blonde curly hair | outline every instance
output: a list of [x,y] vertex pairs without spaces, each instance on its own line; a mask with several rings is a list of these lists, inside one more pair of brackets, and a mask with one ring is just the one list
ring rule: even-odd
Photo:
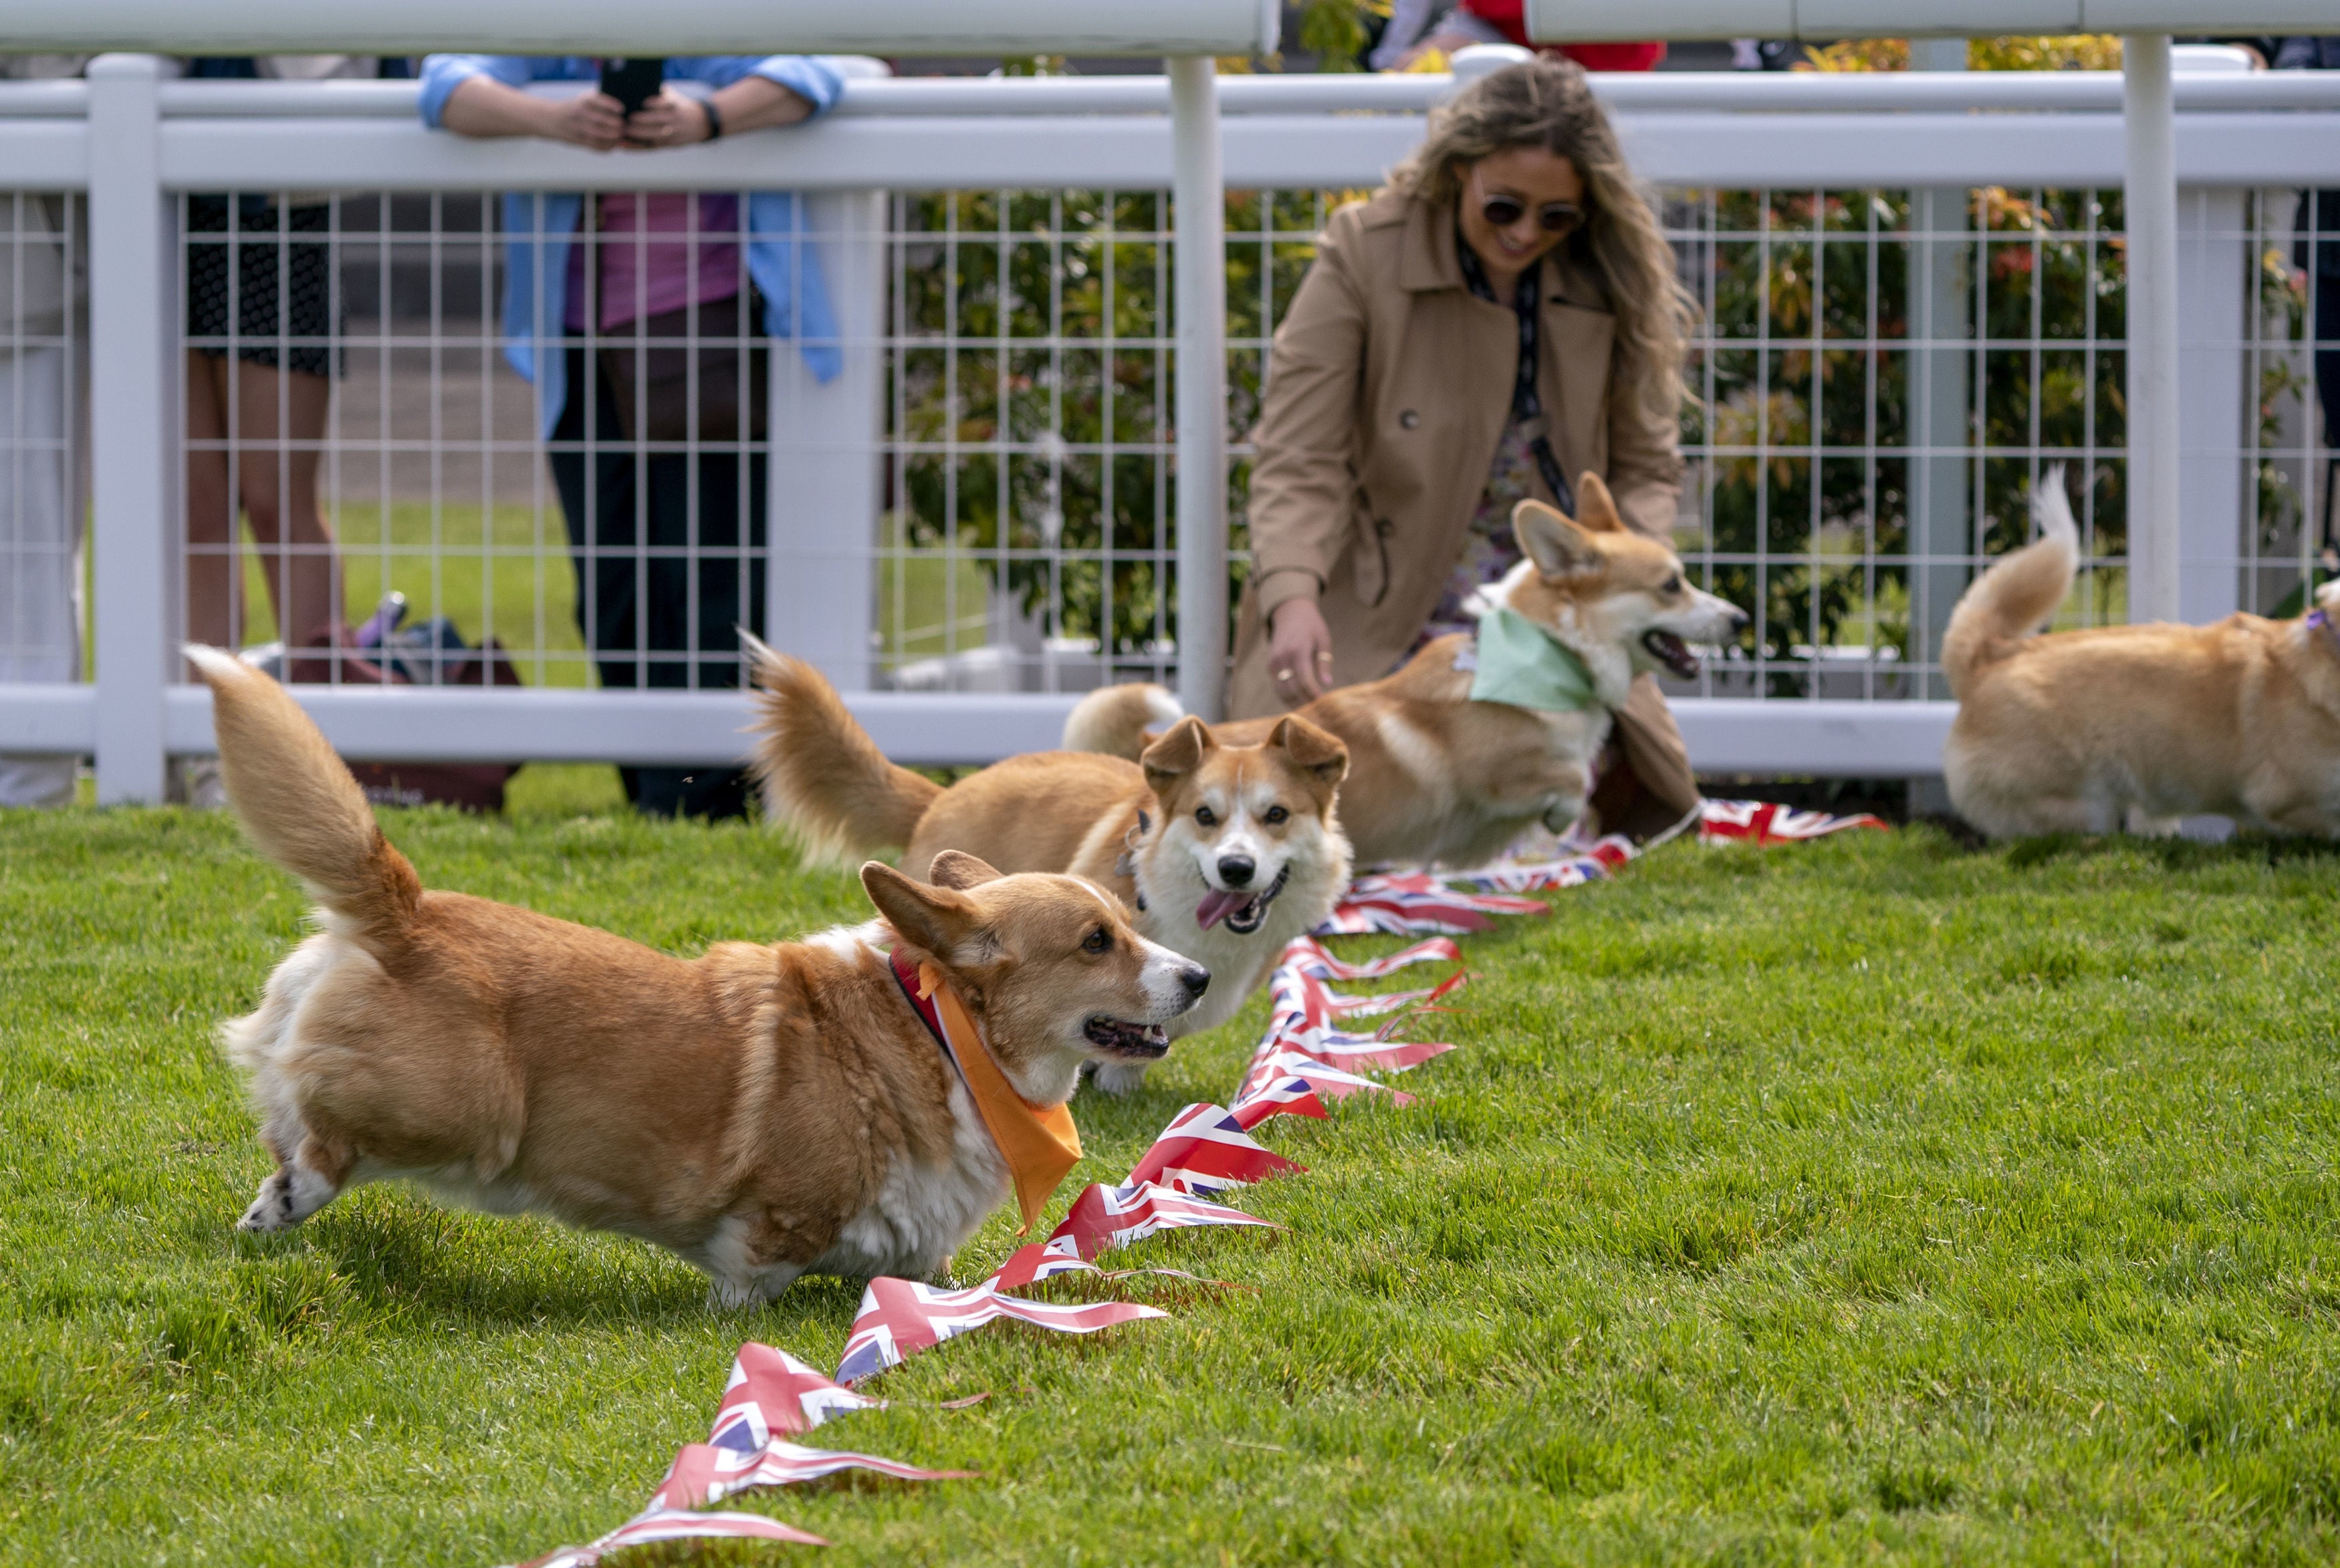
[[1433,204],[1453,205],[1470,166],[1491,154],[1514,148],[1538,147],[1570,161],[1585,182],[1587,218],[1562,247],[1601,277],[1616,323],[1611,374],[1635,390],[1652,412],[1674,419],[1684,398],[1682,365],[1697,305],[1679,277],[1675,255],[1649,202],[1624,159],[1612,128],[1578,64],[1562,59],[1539,57],[1484,75],[1432,114],[1425,141],[1388,176],[1391,187]]

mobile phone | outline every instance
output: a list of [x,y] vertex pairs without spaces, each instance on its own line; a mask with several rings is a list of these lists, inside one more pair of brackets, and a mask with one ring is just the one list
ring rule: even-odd
[[628,116],[640,111],[650,98],[656,95],[663,84],[664,57],[603,60],[599,79],[599,91],[617,99]]

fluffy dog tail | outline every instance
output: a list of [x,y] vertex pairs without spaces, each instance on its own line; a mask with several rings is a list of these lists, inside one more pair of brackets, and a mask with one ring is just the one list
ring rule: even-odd
[[314,902],[343,922],[348,934],[380,957],[402,945],[421,894],[411,863],[385,840],[356,781],[307,715],[275,680],[218,648],[190,645],[183,651],[213,694],[213,716],[226,794],[250,839],[263,856],[299,878]]
[[888,760],[853,716],[835,690],[815,667],[742,634],[752,656],[760,715],[754,768],[762,784],[768,813],[798,840],[809,858],[828,863],[860,858],[874,851],[905,846],[942,786]]
[[1101,688],[1084,696],[1068,715],[1063,732],[1063,750],[1103,754],[1136,762],[1149,743],[1146,731],[1165,729],[1185,715],[1183,709],[1168,689],[1155,684],[1125,684]]
[[2033,489],[2030,510],[2044,537],[1998,561],[1969,587],[1952,613],[1943,645],[1943,666],[1953,696],[1964,697],[1974,676],[1983,668],[2005,656],[2015,643],[2034,634],[2063,601],[2077,570],[2079,552],[2077,528],[2065,491],[2063,465],[2049,468]]

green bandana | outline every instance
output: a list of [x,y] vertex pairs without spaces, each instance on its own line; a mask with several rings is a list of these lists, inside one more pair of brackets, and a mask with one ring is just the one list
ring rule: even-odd
[[1476,647],[1476,670],[1469,695],[1471,700],[1500,702],[1548,712],[1581,712],[1599,705],[1589,671],[1581,657],[1532,621],[1503,607],[1489,609],[1479,621]]

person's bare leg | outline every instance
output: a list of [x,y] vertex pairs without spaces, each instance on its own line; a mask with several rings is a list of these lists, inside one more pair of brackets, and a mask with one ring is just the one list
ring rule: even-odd
[[329,379],[238,361],[234,380],[239,446],[238,485],[283,639],[289,646],[320,646],[335,637],[343,626],[333,537],[322,516],[318,496],[319,452],[332,395]]
[[185,354],[186,470],[186,558],[184,563],[186,636],[193,642],[231,649],[240,646],[243,630],[241,597],[233,592],[240,565],[236,546],[236,508],[231,488],[229,454],[223,449],[197,449],[193,443],[221,441],[227,434],[226,360],[189,350]]

